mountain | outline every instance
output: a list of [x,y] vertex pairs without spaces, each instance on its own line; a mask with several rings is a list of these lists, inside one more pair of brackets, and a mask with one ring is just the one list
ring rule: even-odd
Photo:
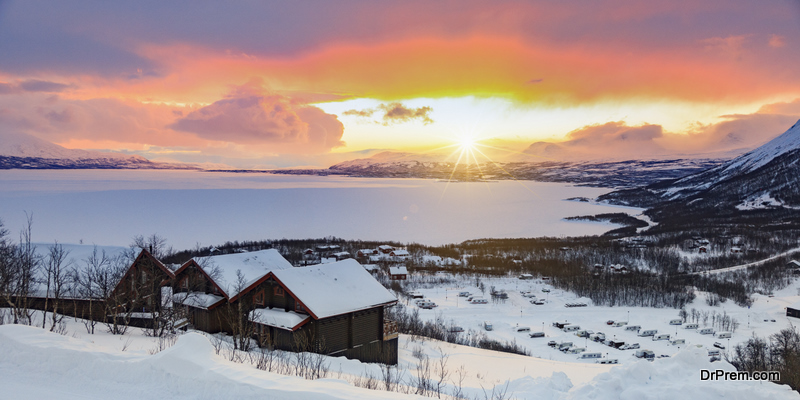
[[153,162],[141,156],[91,151],[78,149],[68,149],[28,134],[17,132],[7,132],[0,135],[0,169],[193,169],[190,165]]
[[687,221],[694,218],[695,223],[703,220],[717,224],[724,224],[723,219],[742,222],[793,226],[800,223],[788,220],[800,215],[800,144],[800,120],[784,133],[758,148],[713,168],[678,179],[655,183],[645,187],[617,191],[601,196],[599,200],[615,204],[628,205],[650,208],[649,214],[655,221]]
[[468,181],[505,180],[511,179],[550,182],[561,182],[604,187],[631,187],[649,184],[662,180],[678,178],[719,165],[724,160],[714,159],[686,159],[599,161],[544,161],[539,158],[527,161],[498,162],[494,161],[467,164],[463,162],[459,163],[452,157],[430,154],[422,154],[391,152],[383,152],[368,158],[347,161],[332,166],[326,170],[281,170],[272,172],[286,174],[299,173],[306,174],[329,175],[334,174],[361,177],[386,178],[414,178]]

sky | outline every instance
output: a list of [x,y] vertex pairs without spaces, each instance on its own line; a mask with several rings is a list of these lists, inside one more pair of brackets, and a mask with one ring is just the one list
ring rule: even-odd
[[782,133],[800,119],[800,1],[703,0],[658,2],[640,0],[518,1],[252,1],[230,2],[190,1],[139,1],[135,2],[0,0],[0,134],[24,133],[67,147],[142,155],[150,159],[247,168],[321,167],[386,151],[444,154],[479,143],[489,156],[520,160],[697,156],[741,153]]

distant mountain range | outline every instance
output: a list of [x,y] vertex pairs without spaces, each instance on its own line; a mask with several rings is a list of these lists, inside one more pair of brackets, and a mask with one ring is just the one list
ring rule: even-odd
[[648,213],[654,221],[667,221],[671,224],[695,224],[703,222],[709,226],[724,226],[733,222],[754,224],[760,227],[791,228],[800,228],[800,156],[800,120],[795,125],[778,137],[756,149],[715,167],[677,179],[659,182],[643,187],[617,191],[601,196],[598,200],[615,204],[636,206],[649,208]]
[[197,169],[192,165],[154,162],[140,156],[115,153],[108,153],[76,149],[69,149],[24,133],[3,133],[0,142],[0,169]]
[[352,160],[340,163],[323,170],[283,170],[271,172],[286,174],[344,175],[358,177],[385,178],[407,178],[438,179],[454,181],[524,180],[573,183],[590,186],[609,187],[632,187],[649,184],[662,180],[683,177],[721,164],[726,160],[720,159],[686,159],[603,161],[535,161],[489,162],[468,164],[442,160],[436,156],[394,152],[383,152],[368,158]]

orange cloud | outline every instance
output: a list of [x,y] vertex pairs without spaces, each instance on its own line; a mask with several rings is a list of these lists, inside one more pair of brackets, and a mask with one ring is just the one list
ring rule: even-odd
[[718,58],[719,51],[740,56],[745,42],[745,36],[707,39],[696,49],[657,49],[634,53],[622,44],[609,44],[600,48],[577,45],[558,46],[526,42],[516,38],[478,36],[458,39],[420,38],[368,45],[337,44],[298,57],[272,58],[232,53],[220,54],[210,50],[185,45],[173,46],[149,46],[141,50],[150,59],[166,60],[170,73],[147,83],[137,82],[130,92],[157,99],[176,99],[183,102],[209,101],[212,96],[224,92],[228,82],[242,81],[254,76],[263,78],[267,85],[278,90],[302,90],[390,100],[425,97],[498,96],[528,102],[571,104],[609,99],[677,99],[689,101],[747,101],[800,90],[800,84],[785,81],[786,76],[774,77],[766,72],[769,67],[751,60],[732,64],[727,57]]

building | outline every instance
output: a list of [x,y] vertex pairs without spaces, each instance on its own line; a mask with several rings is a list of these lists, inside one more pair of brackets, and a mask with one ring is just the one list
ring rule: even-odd
[[[385,319],[384,309],[397,303],[397,299],[379,283],[356,260],[349,259],[338,262],[322,265],[273,271],[253,292],[252,302],[254,307],[249,319],[257,326],[256,334],[263,345],[285,350],[308,351],[337,356],[341,355],[367,362],[397,363],[397,328],[395,323]],[[249,301],[244,298],[230,301]]]
[[182,265],[176,272],[173,300],[176,305],[184,306],[189,321],[196,329],[212,333],[223,331],[230,333],[234,330],[231,324],[236,322],[236,316],[228,313],[228,304],[233,298],[249,292],[272,271],[294,268],[275,248],[248,253],[239,253],[193,258]]
[[787,307],[786,315],[789,317],[800,318],[800,302],[797,302]]
[[389,275],[391,280],[405,280],[407,279],[408,273],[407,268],[404,266],[393,266],[389,268]]

